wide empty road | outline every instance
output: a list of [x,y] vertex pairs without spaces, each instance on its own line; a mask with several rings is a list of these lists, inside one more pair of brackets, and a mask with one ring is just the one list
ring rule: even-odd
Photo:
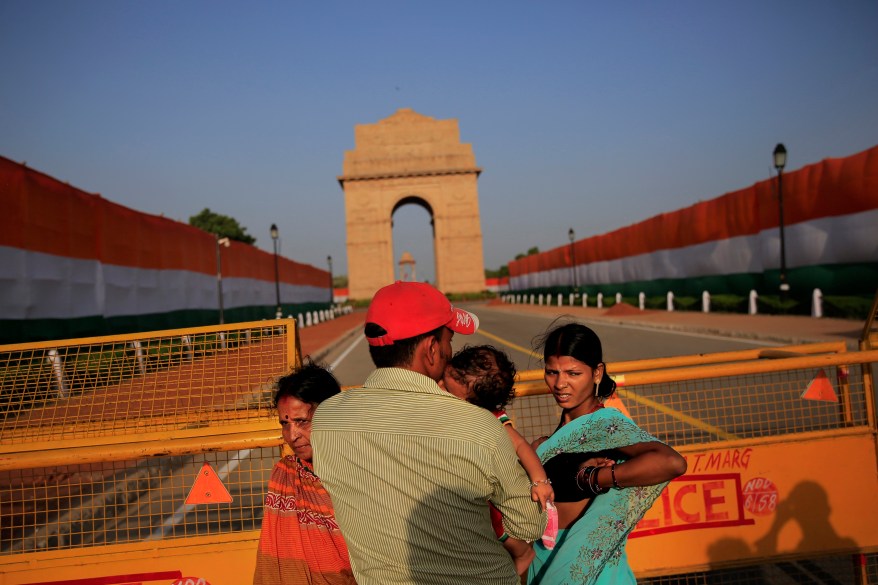
[[[750,340],[612,324],[581,321],[593,328],[602,340],[605,361],[613,362],[760,348],[779,344]],[[542,368],[541,360],[534,355],[535,339],[547,330],[554,320],[551,316],[526,312],[517,312],[490,307],[482,302],[459,305],[476,313],[480,320],[480,331],[472,336],[456,335],[453,341],[455,351],[466,345],[491,344],[507,352],[521,371]],[[367,343],[362,335],[358,334],[330,352],[323,361],[330,365],[341,383],[347,386],[360,384],[374,368],[369,356]]]

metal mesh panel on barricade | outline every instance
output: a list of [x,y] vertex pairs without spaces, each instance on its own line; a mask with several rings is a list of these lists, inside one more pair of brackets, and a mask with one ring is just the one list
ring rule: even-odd
[[[738,439],[751,439],[805,432],[846,428],[868,424],[862,366],[856,365],[801,369],[670,382],[629,385],[618,389],[618,395],[638,425],[662,440],[676,446],[700,444],[721,440]],[[518,431],[529,440],[552,433],[558,425],[560,412],[550,395],[516,397],[508,411]],[[817,391],[832,392],[832,396],[820,396]],[[648,381],[649,376],[646,372],[641,378]]]
[[[265,489],[271,469],[280,454],[277,447],[182,456],[173,456],[47,468],[24,469],[3,473],[0,494],[3,510],[0,532],[0,555],[126,543],[173,538],[222,534],[260,529]],[[185,502],[196,481],[197,476],[205,463],[209,464],[232,501],[192,505]]]
[[878,553],[874,554],[864,555],[861,561],[864,565],[863,570],[865,574],[866,583],[873,584],[878,584]]
[[[692,561],[690,572],[659,576],[671,571],[659,558],[637,582],[659,585],[838,583],[878,585],[877,555],[860,553],[825,556],[841,540],[837,534],[809,534],[809,538],[825,538],[826,549],[814,555],[793,555],[777,561],[754,552],[759,541],[746,541],[771,533],[763,518],[769,518],[748,503],[745,484],[754,478],[770,477],[781,485],[778,497],[790,505],[807,493],[810,510],[803,521],[806,533],[811,527],[806,522],[820,516],[820,502],[833,498],[834,529],[843,533],[863,525],[850,510],[842,512],[839,497],[856,500],[843,483],[834,497],[828,493],[837,487],[836,482],[820,483],[820,476],[783,472],[771,465],[771,454],[792,452],[782,445],[802,445],[816,453],[850,437],[866,438],[866,445],[874,427],[873,389],[869,366],[876,358],[874,351],[857,358],[843,351],[827,350],[826,354],[806,356],[784,350],[767,359],[728,361],[729,355],[715,354],[688,363],[676,363],[651,369],[635,363],[626,363],[627,370],[617,369],[618,397],[637,424],[661,440],[691,456],[689,469],[674,494],[696,494],[699,473],[719,489],[726,477],[741,482],[736,491],[726,491],[713,502],[741,502],[742,517],[756,529],[736,540],[720,537],[715,543],[740,546],[738,557],[722,552],[722,560],[711,569],[710,555]],[[552,434],[559,424],[561,412],[541,380],[541,371],[521,372],[516,398],[507,410],[518,431],[529,440]],[[734,456],[759,449],[766,462],[748,472],[745,464],[736,467]],[[674,530],[689,529],[664,506],[660,521],[675,522]],[[697,542],[714,542],[709,527],[692,538]],[[876,465],[871,456],[855,462],[867,470]],[[854,552],[853,539],[844,544]],[[872,542],[860,550],[871,552]]]
[[[294,319],[262,322],[0,347],[0,414],[0,551],[3,555],[255,530],[260,526],[262,501],[270,470],[279,457],[280,429],[270,404],[276,380],[299,361]],[[213,470],[215,493],[211,496],[201,495],[197,505],[185,503],[202,469]]]
[[154,333],[150,336],[132,335],[0,347],[0,446],[37,441],[136,434],[195,425],[222,425],[268,416],[268,394],[274,379],[293,365],[289,346],[292,341],[294,322],[290,320],[267,326],[263,322]]

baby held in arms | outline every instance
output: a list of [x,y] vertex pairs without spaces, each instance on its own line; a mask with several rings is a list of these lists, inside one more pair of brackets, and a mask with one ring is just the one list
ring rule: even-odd
[[[542,539],[545,546],[550,547],[554,545],[554,537],[557,532],[557,520],[553,503],[554,495],[551,484],[535,451],[523,436],[514,429],[505,409],[514,397],[514,381],[517,369],[505,353],[489,345],[464,348],[454,355],[446,369],[441,385],[453,395],[492,412],[504,426],[515,448],[520,461],[531,481],[531,497],[550,515],[547,529]],[[498,537],[512,557],[519,575],[525,572],[534,555],[531,543],[509,537],[502,526],[502,514],[490,505],[493,526]]]

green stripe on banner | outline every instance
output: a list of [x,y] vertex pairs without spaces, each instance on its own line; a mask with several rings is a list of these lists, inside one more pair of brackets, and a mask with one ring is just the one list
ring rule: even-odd
[[[104,318],[97,316],[69,319],[0,320],[0,344],[22,343],[58,339],[67,339],[118,334],[154,331],[219,324],[219,310],[181,310],[169,312]],[[224,310],[224,322],[229,323],[275,319],[275,305],[269,307],[262,306],[238,307]],[[299,314],[328,309],[329,303],[303,303],[296,305],[283,305],[283,315],[298,318]]]

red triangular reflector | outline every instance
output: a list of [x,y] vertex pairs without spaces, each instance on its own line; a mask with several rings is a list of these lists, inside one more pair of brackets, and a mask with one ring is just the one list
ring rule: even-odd
[[821,368],[801,396],[803,399],[812,400],[834,402],[838,402],[838,398],[825,372]]
[[232,503],[233,499],[221,480],[208,462],[204,462],[196,477],[184,504]]

